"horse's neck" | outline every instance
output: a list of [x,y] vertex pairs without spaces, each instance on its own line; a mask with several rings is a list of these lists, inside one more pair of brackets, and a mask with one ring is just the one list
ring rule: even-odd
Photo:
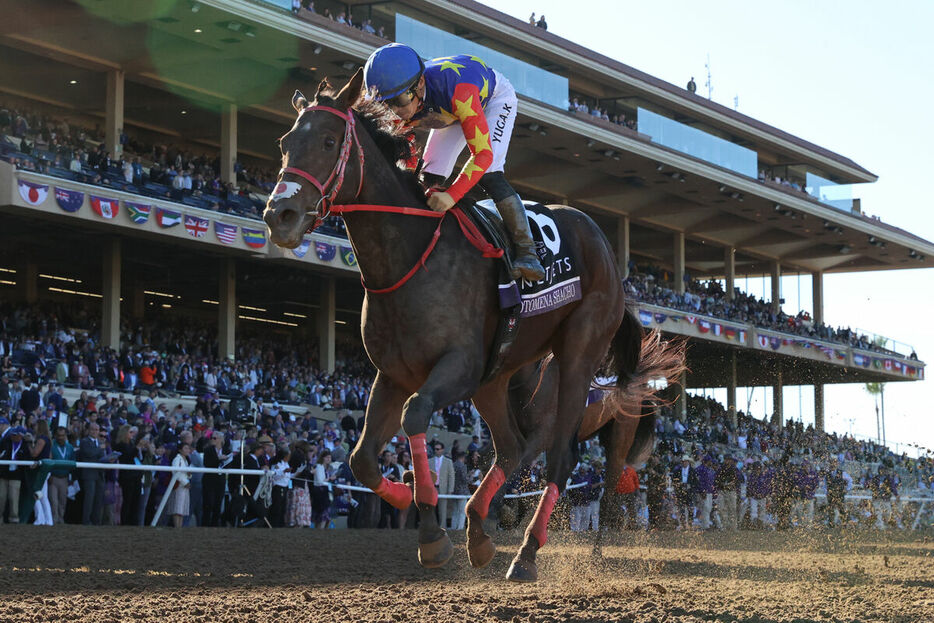
[[[421,217],[413,217],[390,213],[362,211],[344,215],[348,236],[354,249],[357,261],[364,279],[369,287],[382,288],[393,284],[404,275],[419,258],[430,240],[431,231],[437,226],[437,220]],[[410,207],[425,207],[423,198],[414,194],[410,188],[399,179],[392,167],[375,149],[374,155],[367,159],[364,185],[358,200],[359,204]]]

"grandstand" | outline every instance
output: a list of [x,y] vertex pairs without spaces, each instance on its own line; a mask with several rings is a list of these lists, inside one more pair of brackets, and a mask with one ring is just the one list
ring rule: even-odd
[[[772,386],[774,421],[783,420],[782,386],[814,384],[816,427],[823,430],[823,384],[921,380],[926,366],[910,348],[837,329],[823,313],[824,274],[934,267],[934,244],[865,214],[848,186],[877,180],[875,175],[846,158],[470,0],[409,0],[375,3],[318,1],[314,13],[281,0],[184,0],[155,4],[112,0],[44,0],[26,5],[2,0],[7,18],[0,28],[0,209],[5,214],[0,249],[0,298],[23,303],[83,301],[98,310],[102,345],[120,348],[121,324],[158,322],[160,318],[191,319],[216,326],[218,359],[235,356],[239,334],[251,332],[317,343],[317,365],[333,372],[339,344],[359,344],[360,281],[351,245],[335,220],[306,237],[306,244],[289,252],[269,244],[259,215],[279,164],[275,140],[295,120],[289,99],[296,88],[309,94],[324,76],[339,84],[350,77],[373,49],[391,39],[411,44],[425,57],[468,52],[483,57],[510,77],[522,100],[506,175],[527,198],[572,205],[588,212],[612,240],[643,325],[691,339],[686,388],[727,387],[730,415],[736,417],[736,387]],[[782,274],[810,275],[814,305],[807,315],[780,315]],[[768,276],[771,299],[751,309],[737,276]],[[353,23],[372,23],[372,33],[327,18],[349,8]],[[683,394],[676,409],[688,409]]]

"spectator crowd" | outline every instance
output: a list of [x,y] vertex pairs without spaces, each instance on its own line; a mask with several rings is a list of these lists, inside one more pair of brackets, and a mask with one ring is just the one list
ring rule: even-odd
[[794,335],[828,341],[862,349],[891,353],[868,336],[860,334],[849,328],[833,328],[826,324],[814,322],[805,310],[791,316],[782,311],[774,312],[770,301],[763,300],[735,288],[732,301],[728,299],[721,283],[715,280],[704,282],[696,280],[685,274],[685,290],[683,294],[676,292],[669,272],[650,266],[641,266],[631,263],[629,276],[625,283],[627,295],[636,300],[663,307],[735,321]]

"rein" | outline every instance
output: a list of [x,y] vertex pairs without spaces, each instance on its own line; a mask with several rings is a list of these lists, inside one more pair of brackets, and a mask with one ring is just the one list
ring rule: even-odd
[[338,160],[327,179],[323,183],[306,171],[292,167],[283,167],[279,173],[296,175],[310,182],[322,194],[315,206],[315,221],[311,229],[317,228],[330,214],[341,215],[354,212],[371,212],[390,213],[438,219],[438,224],[426,249],[414,266],[396,283],[386,288],[374,289],[367,286],[361,272],[361,283],[366,291],[373,294],[390,293],[400,288],[416,274],[419,268],[427,269],[425,263],[435,248],[440,237],[441,227],[447,214],[453,212],[459,226],[466,239],[487,258],[501,258],[504,252],[485,239],[477,227],[461,209],[456,207],[442,213],[422,208],[364,204],[352,204],[338,205],[330,203],[330,197],[336,197],[341,187],[352,147],[356,147],[360,165],[360,179],[354,199],[359,197],[363,187],[365,158],[356,131],[356,119],[351,108],[344,112],[328,106],[306,106],[301,113],[318,110],[333,114],[345,120],[346,124],[345,133]]

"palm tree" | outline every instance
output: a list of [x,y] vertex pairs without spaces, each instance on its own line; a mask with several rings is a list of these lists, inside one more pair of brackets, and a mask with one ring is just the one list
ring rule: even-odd
[[[876,405],[877,429],[877,438],[884,447],[885,445],[884,399],[884,388],[887,383],[881,382],[865,383],[865,391],[874,397]],[[880,404],[881,406],[881,426],[880,423]]]

